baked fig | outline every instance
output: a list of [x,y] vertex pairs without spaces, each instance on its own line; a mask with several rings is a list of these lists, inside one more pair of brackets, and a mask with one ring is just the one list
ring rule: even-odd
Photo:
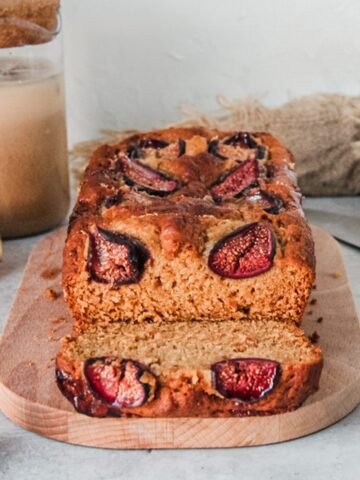
[[142,405],[149,399],[149,395],[154,393],[156,382],[154,375],[145,367],[136,361],[128,359],[121,360],[116,357],[110,356],[105,357],[97,357],[88,359],[84,365],[84,374],[88,382],[90,388],[99,399],[113,407],[124,408],[134,408]]
[[245,402],[253,402],[261,399],[274,388],[279,377],[280,369],[280,364],[273,360],[254,358],[239,358],[221,361],[213,364],[211,368],[214,387],[220,394],[226,398],[238,400]]
[[88,270],[92,279],[98,282],[116,285],[136,283],[140,278],[144,268],[144,265],[149,256],[145,248],[136,240],[126,235],[106,230],[100,227],[94,227],[89,234],[89,243]]
[[256,159],[250,159],[243,162],[224,176],[219,179],[210,189],[210,191],[214,201],[218,202],[241,195],[244,190],[256,185],[259,172],[258,165]]
[[142,149],[152,148],[155,149],[161,149],[166,148],[169,144],[169,143],[163,140],[153,138],[149,138],[147,139],[143,139],[138,142],[137,146]]
[[227,157],[219,153],[219,140],[217,139],[212,139],[208,144],[208,153],[222,160],[225,160]]
[[143,156],[142,153],[141,149],[136,145],[135,144],[129,146],[126,152],[126,155],[131,159],[138,159],[142,157]]
[[144,157],[144,153],[143,150],[149,148],[156,149],[160,149],[165,148],[170,144],[162,140],[148,138],[150,139],[141,139],[137,144],[132,144],[128,147],[126,152],[127,156],[131,159],[138,159]]
[[178,158],[186,153],[186,141],[181,138],[179,138],[178,145]]
[[115,402],[119,386],[121,371],[121,365],[117,358],[113,357],[100,357],[88,359],[85,363],[84,370],[85,376],[92,390],[103,400],[107,403],[112,404]]
[[259,202],[263,210],[268,213],[275,215],[279,213],[284,207],[284,203],[282,199],[278,196],[268,191],[264,190],[260,190],[252,194],[247,197],[249,201]]
[[265,159],[267,152],[266,148],[262,145],[258,145],[256,148],[256,157],[258,160],[262,160]]
[[258,275],[265,272],[271,268],[275,251],[275,241],[273,232],[270,226],[266,223],[252,223],[239,228],[217,242],[210,252],[208,259],[209,268],[215,273],[222,277],[236,279],[251,277]]
[[121,203],[122,200],[122,196],[120,192],[117,193],[112,195],[111,195],[105,198],[103,204],[105,208],[110,208]]
[[128,156],[123,156],[119,159],[126,183],[130,185],[136,185],[140,189],[154,195],[165,196],[175,191],[179,186],[179,182],[176,180],[156,170],[141,164],[135,160],[131,160]]
[[85,214],[92,210],[92,206],[87,202],[82,200],[79,200],[76,204],[69,218],[68,224],[67,233],[69,233],[76,222],[76,220],[84,214]]
[[226,145],[230,145],[234,146],[238,145],[242,148],[248,148],[253,149],[257,147],[257,143],[253,138],[248,132],[239,132],[234,135],[224,140],[223,143]]

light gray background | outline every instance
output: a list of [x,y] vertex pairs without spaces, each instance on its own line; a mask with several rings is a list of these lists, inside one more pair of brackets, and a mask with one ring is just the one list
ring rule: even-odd
[[216,109],[216,95],[223,94],[232,99],[253,95],[260,96],[268,106],[279,104],[294,96],[319,92],[341,92],[357,96],[360,91],[360,2],[355,0],[153,0],[62,0],[66,55],[68,111],[70,143],[94,136],[99,128],[134,128],[147,129],[164,125],[179,118],[178,108],[179,104],[193,104],[205,112]]

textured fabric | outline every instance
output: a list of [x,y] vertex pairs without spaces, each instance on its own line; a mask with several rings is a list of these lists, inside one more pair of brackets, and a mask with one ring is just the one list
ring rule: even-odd
[[292,100],[281,107],[272,109],[266,108],[257,99],[249,99],[237,102],[231,102],[222,97],[218,100],[227,113],[213,118],[202,115],[191,109],[182,109],[187,117],[185,124],[211,126],[226,129],[262,130],[269,131],[291,150],[295,157],[298,179],[303,193],[310,196],[352,195],[360,193],[360,98],[354,98],[337,95],[314,95]]
[[[360,98],[353,98],[340,95],[313,95],[292,100],[279,108],[266,108],[256,99],[251,98],[236,102],[229,101],[223,97],[218,97],[222,110],[215,115],[205,115],[189,107],[181,108],[186,119],[178,124],[189,126],[198,125],[228,130],[257,130],[270,132],[291,150],[295,157],[297,174],[302,191],[305,195],[314,196],[352,195],[360,193]],[[123,138],[129,133],[105,130],[102,138],[93,142],[88,142],[77,145],[74,150],[76,174],[83,169],[83,162],[78,157],[86,157],[94,147],[101,143],[113,143]]]

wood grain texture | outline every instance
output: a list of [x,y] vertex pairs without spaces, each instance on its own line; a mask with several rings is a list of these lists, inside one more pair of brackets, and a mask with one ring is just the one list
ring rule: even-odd
[[[321,229],[313,227],[317,257],[317,282],[311,298],[317,300],[308,305],[304,320],[304,327],[309,336],[316,330],[320,336],[320,344],[324,350],[325,364],[318,393],[311,397],[298,411],[267,417],[232,418],[199,418],[121,419],[111,418],[99,419],[86,417],[75,412],[70,404],[58,391],[54,378],[54,358],[59,346],[59,339],[70,331],[71,319],[62,299],[60,283],[61,255],[65,232],[60,230],[46,237],[34,250],[30,257],[0,345],[0,409],[11,419],[25,428],[55,439],[71,443],[98,447],[119,448],[176,448],[229,447],[280,442],[312,433],[332,424],[347,415],[360,401],[360,329],[353,300],[337,243],[331,236]],[[45,295],[46,288],[52,288],[59,296],[53,301]]]

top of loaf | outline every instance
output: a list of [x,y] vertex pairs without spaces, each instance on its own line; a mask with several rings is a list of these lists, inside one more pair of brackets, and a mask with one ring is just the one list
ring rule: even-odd
[[[129,228],[132,220],[135,231],[139,229],[145,215],[146,222],[162,232],[160,236],[164,252],[170,256],[176,255],[179,245],[189,242],[195,244],[202,241],[204,221],[210,218],[221,218],[246,223],[264,221],[271,223],[282,248],[289,247],[288,256],[298,263],[314,266],[315,262],[311,235],[301,209],[301,196],[294,171],[294,164],[292,154],[268,132],[224,132],[197,127],[189,128],[172,128],[133,135],[116,145],[103,145],[94,152],[87,167],[75,207],[69,221],[69,231],[76,225],[76,229],[88,231],[92,224],[108,229],[115,228],[118,219],[128,222]],[[232,175],[245,165],[249,165],[239,177]]]
[[[256,209],[258,205],[268,206],[269,200],[259,196],[259,190],[282,200],[281,212],[299,208],[301,197],[294,172],[294,165],[291,153],[269,134],[260,132],[222,132],[198,128],[173,128],[134,135],[116,145],[105,145],[98,148],[91,157],[70,223],[79,216],[93,214],[99,215],[108,222],[115,216],[138,216],[146,214],[179,214],[210,215],[230,217],[242,215],[247,210]],[[228,188],[223,196],[219,195],[219,188],[213,188],[248,159],[256,163],[258,172],[255,179],[238,192],[236,186]],[[139,164],[155,170],[153,177],[139,183],[135,177],[141,175],[141,171],[131,175],[132,179],[125,173],[120,159],[127,157],[134,164]],[[154,181],[154,187],[149,186],[150,181]]]

